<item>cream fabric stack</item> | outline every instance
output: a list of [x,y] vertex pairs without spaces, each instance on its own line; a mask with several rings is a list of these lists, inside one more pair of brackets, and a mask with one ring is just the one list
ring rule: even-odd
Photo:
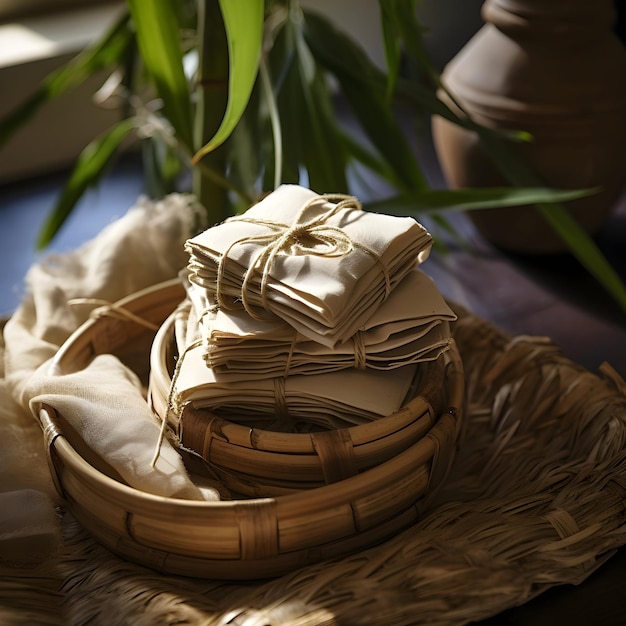
[[451,343],[449,321],[456,319],[433,283],[417,266],[428,257],[433,239],[414,219],[364,212],[355,197],[319,195],[298,185],[283,185],[243,214],[209,229],[186,242],[189,259],[185,280],[188,296],[185,314],[179,317],[176,338],[180,355],[171,393],[172,409],[179,415],[186,402],[247,423],[292,419],[329,428],[363,423],[392,413],[403,405],[419,374],[418,363],[437,358]]
[[222,309],[243,308],[254,318],[268,319],[268,312],[284,320],[306,337],[332,348],[339,342],[349,340],[417,262],[423,262],[429,254],[432,240],[428,232],[413,219],[395,217],[363,211],[357,199],[338,196],[335,202],[297,185],[283,185],[241,216],[232,218],[188,241],[190,281],[206,289]]
[[204,312],[198,323],[204,346],[203,354],[206,364],[218,374],[229,374],[250,379],[293,374],[321,374],[349,368],[391,370],[415,363],[436,358],[448,347],[450,339],[449,323],[454,316],[441,297],[432,280],[415,267],[400,283],[388,298],[350,339],[331,348],[302,335],[290,325],[279,319],[258,323],[243,310],[227,311],[217,308],[207,296],[206,291],[190,283],[187,289],[195,313]]

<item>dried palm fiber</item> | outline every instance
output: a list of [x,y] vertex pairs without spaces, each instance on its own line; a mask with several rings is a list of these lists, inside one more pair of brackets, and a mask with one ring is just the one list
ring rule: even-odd
[[64,545],[55,564],[45,563],[37,570],[13,571],[0,582],[2,613],[8,623],[38,623],[33,614],[46,624],[107,624],[111,623],[220,625],[287,624],[298,626],[331,623],[364,625],[397,624],[428,625],[461,624],[484,618],[526,601],[553,585],[580,582],[626,541],[624,522],[626,400],[611,380],[604,380],[568,360],[546,338],[508,337],[492,325],[456,307],[460,319],[452,328],[467,372],[469,410],[464,435],[446,486],[425,511],[423,519],[391,540],[358,554],[315,565],[267,582],[239,584],[163,575],[119,558],[100,545],[65,511],[63,515]]
[[[430,416],[430,407],[425,408],[423,417],[427,424],[422,436],[394,455],[360,473],[352,473],[348,431],[336,430],[315,434],[314,442],[323,464],[313,479],[328,478],[328,484],[305,491],[299,490],[271,497],[214,502],[156,496],[124,485],[119,475],[86,454],[75,432],[65,432],[63,416],[45,405],[39,415],[49,445],[51,466],[72,513],[104,544],[126,557],[167,572],[193,576],[209,576],[229,579],[258,578],[278,575],[310,563],[349,553],[380,542],[416,521],[423,501],[433,496],[447,474],[453,456],[463,409],[463,371],[455,349],[445,355],[445,374],[442,384],[445,396],[440,413]],[[156,324],[164,318],[163,303],[183,295],[182,285],[171,282],[143,291],[114,305],[115,312],[128,311],[127,324],[134,329],[120,333],[122,319],[103,316],[88,321],[72,335],[59,351],[51,369],[60,375],[89,365],[95,345],[112,352],[129,344],[131,337],[150,331],[135,322],[137,317]],[[426,401],[422,397],[415,402],[423,409]],[[117,332],[106,330],[110,322]],[[389,416],[394,424],[399,416]]]
[[[169,397],[175,354],[175,320],[188,309],[184,303],[169,317],[156,334],[151,351],[150,396],[156,415],[166,420],[185,448],[198,452],[211,466],[211,475],[217,473],[229,490],[250,496],[274,496],[305,488],[313,488],[351,476],[388,460],[414,444],[426,435],[446,408],[448,399],[444,393],[445,363],[450,363],[454,356],[422,364],[416,371],[401,409],[384,418],[345,428],[331,421],[327,429],[310,428],[310,424],[301,425],[296,418],[277,418],[267,427],[260,427],[256,418],[248,420],[241,414],[232,419],[198,408],[191,402],[186,403],[180,413],[171,410]],[[301,428],[304,432],[288,431],[288,427]],[[271,425],[278,425],[284,432],[278,432]]]

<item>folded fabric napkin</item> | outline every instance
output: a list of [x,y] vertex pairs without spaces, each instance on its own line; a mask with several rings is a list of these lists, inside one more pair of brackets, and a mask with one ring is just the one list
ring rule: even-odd
[[290,421],[313,424],[326,428],[339,428],[367,422],[393,413],[401,407],[410,391],[417,373],[417,366],[407,366],[391,371],[383,371],[348,369],[335,373],[305,376],[298,375],[250,380],[235,381],[229,376],[221,376],[205,365],[202,345],[198,344],[182,353],[172,384],[172,408],[179,416],[186,403],[191,402],[197,408],[203,408],[236,422],[256,425],[260,422],[275,421],[288,429]]
[[225,311],[214,306],[204,289],[187,282],[186,286],[191,306],[188,314],[192,316],[188,328],[197,328],[199,334],[179,339],[178,345],[183,347],[201,337],[203,341],[205,364],[219,374],[230,374],[241,379],[248,379],[297,374],[321,374],[349,368],[386,370],[435,359],[449,347],[451,340],[449,324],[455,317],[431,279],[416,266],[354,336],[330,349],[325,345],[312,341],[281,320],[259,321],[254,319],[244,310]]
[[415,220],[363,211],[356,198],[341,196],[321,196],[310,190],[296,185],[283,185],[247,211],[205,231],[187,242],[189,280],[210,292],[221,309],[245,309],[255,319],[268,319],[268,312],[284,320],[305,337],[331,348],[354,335],[413,267],[427,258],[432,242],[430,234]]

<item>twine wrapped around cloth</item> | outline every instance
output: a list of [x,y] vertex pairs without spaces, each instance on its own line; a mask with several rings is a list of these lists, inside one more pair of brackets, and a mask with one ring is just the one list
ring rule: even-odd
[[[268,315],[258,315],[257,311],[250,301],[251,282],[256,273],[260,274],[260,294],[261,304],[264,311],[268,309],[267,288],[273,263],[277,255],[282,252],[298,255],[310,255],[330,258],[343,256],[350,253],[356,247],[368,253],[379,264],[384,280],[386,299],[391,292],[391,282],[388,270],[376,251],[350,238],[343,229],[329,224],[328,219],[346,209],[362,210],[361,204],[355,197],[338,194],[326,194],[312,198],[302,206],[292,225],[249,217],[245,215],[233,217],[231,221],[238,221],[267,227],[270,232],[261,235],[249,236],[233,242],[223,254],[218,267],[215,296],[217,304],[222,309],[232,308],[222,296],[221,287],[224,277],[224,271],[232,248],[239,245],[258,245],[262,247],[246,272],[241,287],[241,303],[248,314],[256,320],[265,320]],[[310,219],[306,219],[307,211],[320,202],[337,202],[324,212]]]
[[325,428],[340,428],[375,420],[397,411],[402,405],[416,376],[418,366],[410,365],[391,371],[376,371],[351,368],[338,372],[315,375],[297,375],[247,380],[233,380],[231,376],[220,376],[204,365],[202,344],[197,342],[185,348],[178,360],[169,388],[168,410],[179,416],[183,407],[190,401],[197,407],[214,411],[223,416],[238,415],[238,421],[254,422],[273,421],[276,416],[297,416],[302,423],[317,424]]
[[267,317],[267,312],[284,320],[306,337],[332,348],[339,342],[348,340],[371,315],[415,264],[424,261],[429,253],[432,241],[427,231],[412,218],[400,218],[363,211],[353,198],[345,198],[335,205],[325,197],[295,185],[283,185],[252,207],[242,216],[231,218],[187,241],[189,280],[206,290],[226,308],[243,307],[257,317]]
[[416,266],[406,275],[388,298],[349,340],[337,344],[331,349],[300,334],[285,322],[278,320],[254,321],[244,310],[222,311],[209,297],[205,290],[192,283],[184,282],[191,305],[190,313],[204,342],[205,363],[221,376],[232,376],[232,381],[295,374],[309,375],[333,372],[349,368],[387,370],[435,359],[449,347],[451,339],[449,324],[455,316],[431,279]]

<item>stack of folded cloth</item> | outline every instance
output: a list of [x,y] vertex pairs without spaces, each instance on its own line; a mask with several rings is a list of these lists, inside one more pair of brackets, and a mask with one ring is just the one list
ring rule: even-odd
[[320,196],[302,187],[285,184],[240,216],[233,217],[189,240],[186,247],[190,257],[184,280],[188,294],[183,316],[179,315],[175,336],[180,355],[171,395],[173,411],[179,414],[187,403],[241,423],[255,425],[271,423],[276,427],[289,430],[289,424],[309,424],[324,428],[342,427],[374,420],[397,411],[413,390],[420,362],[437,359],[451,344],[449,324],[455,317],[430,279],[417,268],[428,256],[432,241],[427,231],[413,219],[364,212],[354,197]]

